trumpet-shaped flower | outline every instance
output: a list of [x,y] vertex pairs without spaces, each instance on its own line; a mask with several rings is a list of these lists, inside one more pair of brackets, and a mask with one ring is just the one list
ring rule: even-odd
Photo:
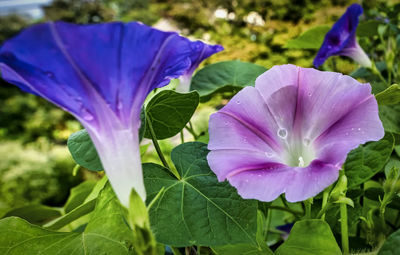
[[192,65],[191,60],[197,58],[202,53],[195,49],[204,45],[200,42],[193,42],[172,32],[162,32],[139,23],[110,23],[91,25],[78,25],[61,22],[34,25],[3,44],[0,50],[0,70],[4,79],[26,91],[42,97],[74,115],[88,131],[94,143],[111,184],[123,205],[128,205],[130,192],[133,187],[142,198],[146,198],[140,157],[138,131],[140,124],[140,113],[142,105],[149,92],[155,88],[167,85],[171,78],[177,78],[188,70]]
[[176,88],[176,91],[185,93],[190,91],[190,85],[192,78],[192,76],[194,72],[201,62],[212,55],[221,51],[224,49],[221,45],[210,45],[199,42],[196,43],[193,48],[193,53],[191,56],[191,65],[189,69],[185,71],[185,73],[179,78],[180,82]]
[[331,56],[337,55],[348,56],[361,65],[365,67],[371,67],[371,61],[367,55],[360,46],[357,41],[356,36],[356,31],[358,24],[359,20],[359,16],[363,13],[362,7],[358,4],[351,4],[346,11],[342,16],[333,26],[331,30],[327,33],[321,46],[314,60],[314,66],[318,67],[321,65]]
[[378,106],[369,84],[361,84],[351,77],[332,72],[324,72],[309,68],[302,68],[291,65],[274,66],[256,79],[255,87],[246,87],[233,97],[227,105],[210,117],[209,130],[210,135],[208,161],[210,166],[220,181],[227,179],[238,191],[242,197],[268,201],[275,199],[284,192],[287,200],[291,202],[301,201],[316,195],[336,180],[340,169],[350,151],[364,142],[381,139],[384,135],[384,130],[378,115]]

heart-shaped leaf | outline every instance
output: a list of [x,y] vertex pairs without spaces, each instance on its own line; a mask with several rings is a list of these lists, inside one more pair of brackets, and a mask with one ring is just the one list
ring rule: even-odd
[[150,209],[150,221],[157,241],[169,245],[180,247],[193,245],[212,246],[241,243],[252,243],[257,245],[256,237],[257,223],[257,202],[253,200],[244,200],[237,193],[235,189],[226,182],[219,182],[208,166],[206,155],[208,154],[207,145],[199,142],[193,142],[180,145],[173,149],[171,157],[181,177],[178,181],[169,171],[160,165],[149,163],[143,164],[145,183],[149,202],[164,187],[164,191]]
[[289,238],[276,250],[276,255],[310,255],[314,254],[323,255],[338,255],[342,254],[340,249],[329,226],[325,221],[317,219],[311,220],[304,220],[296,222],[293,227],[290,233]]
[[288,41],[285,47],[291,49],[319,49],[323,42],[324,38],[326,34],[330,29],[330,26],[322,25],[323,26],[318,26],[310,29],[301,34],[300,36],[294,39]]
[[267,69],[261,66],[251,63],[236,60],[234,61],[224,61],[209,65],[198,71],[192,79],[190,90],[197,90],[201,97],[206,97],[222,89],[235,88],[240,89],[246,86],[254,86],[256,78],[267,70]]
[[95,147],[87,131],[85,130],[80,130],[80,131],[73,133],[68,139],[67,145],[70,152],[74,160],[81,166],[93,171],[99,171],[104,170]]
[[61,255],[80,254],[105,254],[112,255],[133,254],[133,249],[132,243],[133,237],[132,232],[124,220],[123,210],[110,185],[107,185],[101,192],[94,211],[90,220],[83,233],[69,232],[58,232],[52,231],[32,225],[22,219],[15,217],[6,218],[0,221],[0,254],[14,255],[27,254],[57,254]]
[[[163,90],[152,98],[146,107],[147,127],[145,133],[145,138],[151,138],[150,127],[154,130],[155,135],[158,140],[171,137],[179,133],[185,126],[191,118],[199,103],[199,94],[195,91],[188,93],[180,93],[170,90]],[[150,121],[151,127],[149,126]]]
[[348,155],[345,164],[343,165],[348,181],[348,188],[352,188],[372,178],[375,174],[382,170],[386,163],[389,159],[394,147],[394,136],[390,133],[386,133],[385,137],[379,141],[373,142],[369,142],[351,151]]

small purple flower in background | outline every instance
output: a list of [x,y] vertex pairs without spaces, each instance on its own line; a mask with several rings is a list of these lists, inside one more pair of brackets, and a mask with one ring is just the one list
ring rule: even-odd
[[276,229],[282,231],[281,236],[283,240],[287,240],[289,236],[290,232],[294,225],[294,223],[288,223],[288,224],[277,226]]
[[243,198],[256,199],[263,201],[271,201],[277,198],[280,194],[285,193],[286,199],[291,202],[301,201],[316,195],[335,181],[348,153],[353,149],[366,142],[380,140],[384,135],[384,130],[378,115],[378,106],[369,84],[362,84],[348,76],[332,72],[324,72],[309,68],[302,68],[291,65],[283,65],[274,67],[257,78],[255,87],[246,87],[233,97],[227,105],[210,117],[209,130],[210,135],[208,161],[210,166],[220,181],[228,180]]
[[189,92],[190,90],[190,85],[192,77],[193,74],[195,70],[203,60],[204,60],[212,55],[221,51],[224,49],[221,45],[211,45],[205,44],[199,41],[198,40],[197,44],[193,44],[193,52],[191,56],[191,65],[179,79],[180,82],[176,88],[176,91],[183,93]]
[[359,16],[363,13],[362,7],[358,4],[351,4],[346,11],[339,20],[335,23],[330,31],[326,35],[322,44],[315,58],[313,63],[315,67],[319,67],[325,62],[327,58],[336,55],[348,56],[361,65],[365,67],[371,67],[372,63],[367,55],[360,46],[357,41],[356,36],[356,31],[358,24],[359,20]]
[[167,85],[171,78],[177,78],[191,67],[191,59],[198,59],[201,52],[192,50],[204,45],[200,42],[193,42],[172,32],[162,32],[139,23],[109,23],[93,25],[78,25],[61,22],[52,23],[50,22],[33,26],[25,30],[17,36],[5,42],[0,51],[0,69],[4,79],[26,91],[42,97],[74,115],[84,126],[92,138],[111,184],[118,197],[126,207],[129,203],[129,196],[133,187],[144,200],[146,195],[143,179],[139,148],[138,130],[140,126],[140,113],[142,105],[149,92],[155,88]]

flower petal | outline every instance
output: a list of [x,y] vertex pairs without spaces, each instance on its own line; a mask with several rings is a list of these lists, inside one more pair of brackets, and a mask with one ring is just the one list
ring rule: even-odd
[[[197,55],[192,52],[193,45],[203,44],[199,42],[191,42],[175,33],[162,32],[139,23],[111,23],[91,25],[78,25],[61,22],[40,24],[30,27],[14,38],[6,42],[0,51],[0,59],[3,78],[7,80],[44,97],[78,116],[82,115],[81,107],[95,116],[96,112],[92,105],[94,101],[108,105],[118,116],[130,123],[133,109],[140,109],[143,102],[148,93],[154,88],[166,85],[170,78],[176,78],[187,70],[191,64],[190,59]],[[140,116],[135,111],[135,120]]]
[[262,152],[270,152],[283,150],[276,135],[277,126],[273,116],[269,112],[268,107],[259,93],[254,87],[247,87],[242,90],[243,92],[236,95],[234,101],[229,103],[220,111],[212,115],[209,122],[210,140],[208,148],[212,150],[219,149],[245,149],[258,150]]
[[192,45],[192,53],[190,57],[191,63],[190,68],[188,68],[186,72],[179,78],[180,82],[176,88],[176,91],[183,93],[186,93],[190,91],[190,86],[193,73],[195,71],[202,61],[214,54],[219,52],[223,50],[224,48],[220,45],[211,45],[205,44],[199,41],[198,41],[193,44]]
[[358,4],[352,4],[341,17],[333,26],[331,30],[327,33],[321,46],[314,60],[314,66],[318,67],[324,63],[330,56],[336,55],[340,55],[342,50],[348,47],[354,47],[356,43],[356,31],[358,24],[359,20],[359,16],[363,13],[362,7]]
[[243,198],[250,199],[256,199],[262,201],[274,201],[280,194],[285,193],[286,201],[293,202],[302,201],[316,195],[332,183],[337,180],[339,169],[331,165],[323,163],[319,161],[313,161],[307,168],[295,168],[295,169],[285,166],[277,166],[276,168],[253,170],[255,171],[244,171],[230,177],[228,179],[233,186],[237,188],[238,192]]
[[[274,66],[257,78],[255,88],[250,87],[242,90],[222,109],[210,117],[210,134],[208,163],[221,181],[227,178],[243,198],[253,198],[265,201],[271,201],[284,192],[288,201],[294,202],[303,200],[316,195],[338,178],[338,172],[350,150],[367,141],[380,140],[384,134],[383,126],[379,119],[377,103],[372,94],[370,84],[361,84],[351,77],[331,72],[322,72],[314,69],[302,68],[291,65]],[[232,116],[238,121],[232,122],[228,117]],[[268,149],[274,150],[268,156]]]

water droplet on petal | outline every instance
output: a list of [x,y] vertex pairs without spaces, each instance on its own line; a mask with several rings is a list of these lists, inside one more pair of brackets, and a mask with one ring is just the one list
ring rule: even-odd
[[82,108],[81,113],[84,120],[89,121],[93,120],[94,118],[92,114],[88,112],[90,111],[86,110],[88,109]]
[[308,96],[311,96],[313,94],[310,92],[309,91]]
[[284,128],[280,128],[277,133],[280,138],[285,139],[286,139],[287,135],[287,130]]
[[274,155],[273,154],[269,152],[265,152],[265,155],[269,158],[270,158]]
[[309,146],[311,141],[310,140],[309,138],[305,138],[303,141],[305,146]]
[[350,133],[346,132],[345,135],[348,136],[349,134]]
[[118,110],[122,110],[123,106],[122,102],[120,100],[117,105]]
[[359,131],[361,131],[361,128],[356,129]]
[[238,100],[237,99],[236,104],[240,104],[240,101]]

